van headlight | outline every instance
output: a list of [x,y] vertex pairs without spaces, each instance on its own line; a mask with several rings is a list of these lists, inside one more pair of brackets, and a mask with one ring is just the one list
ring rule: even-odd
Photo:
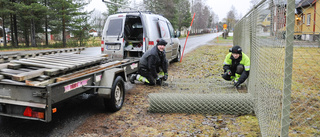
[[109,50],[120,50],[121,45],[120,44],[112,45],[106,44],[106,49]]

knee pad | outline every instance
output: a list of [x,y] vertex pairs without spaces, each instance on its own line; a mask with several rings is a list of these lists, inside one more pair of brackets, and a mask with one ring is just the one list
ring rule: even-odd
[[238,65],[237,66],[236,73],[238,74],[242,74],[242,73],[244,70],[244,65],[240,65],[242,64]]

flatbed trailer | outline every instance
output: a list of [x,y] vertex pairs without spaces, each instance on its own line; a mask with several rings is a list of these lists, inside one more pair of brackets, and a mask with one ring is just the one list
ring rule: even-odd
[[139,60],[135,59],[128,59],[120,61],[111,61],[101,57],[97,58],[80,55],[70,54],[68,55],[52,55],[39,57],[30,59],[14,60],[6,64],[0,64],[0,116],[4,116],[11,117],[49,122],[52,120],[52,115],[57,111],[56,104],[81,94],[85,93],[92,94],[96,94],[103,97],[105,106],[111,111],[114,112],[120,110],[123,104],[125,95],[125,81],[127,81],[129,75],[138,71]]

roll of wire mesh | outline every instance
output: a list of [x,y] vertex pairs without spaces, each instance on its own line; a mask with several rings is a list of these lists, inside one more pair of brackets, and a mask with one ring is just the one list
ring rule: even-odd
[[237,115],[248,114],[252,114],[254,109],[254,105],[252,96],[248,93],[216,94],[194,94],[172,93],[150,93],[149,96],[149,104],[150,102],[149,112],[158,113],[193,113],[216,114],[228,114]]

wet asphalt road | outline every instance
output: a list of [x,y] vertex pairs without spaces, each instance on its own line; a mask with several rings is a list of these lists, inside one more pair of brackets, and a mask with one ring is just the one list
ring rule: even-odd
[[[104,109],[103,100],[101,97],[94,96],[92,95],[84,94],[79,96],[72,98],[60,104],[57,108],[57,112],[53,116],[52,121],[48,123],[38,121],[18,119],[16,118],[11,118],[0,116],[0,137],[6,137],[10,136],[25,137],[31,136],[33,137],[62,136],[67,136],[72,135],[74,129],[82,125],[85,120],[92,116],[103,113],[111,114]],[[216,34],[205,34],[207,35],[196,36],[192,36],[188,38],[184,53],[190,52],[197,47],[203,45],[212,40],[218,35]],[[91,48],[87,48],[79,54],[94,56],[100,54],[100,47],[95,47]],[[185,42],[185,38],[180,40],[181,45],[184,46]],[[128,85],[127,83],[126,88],[131,88],[129,83]]]

